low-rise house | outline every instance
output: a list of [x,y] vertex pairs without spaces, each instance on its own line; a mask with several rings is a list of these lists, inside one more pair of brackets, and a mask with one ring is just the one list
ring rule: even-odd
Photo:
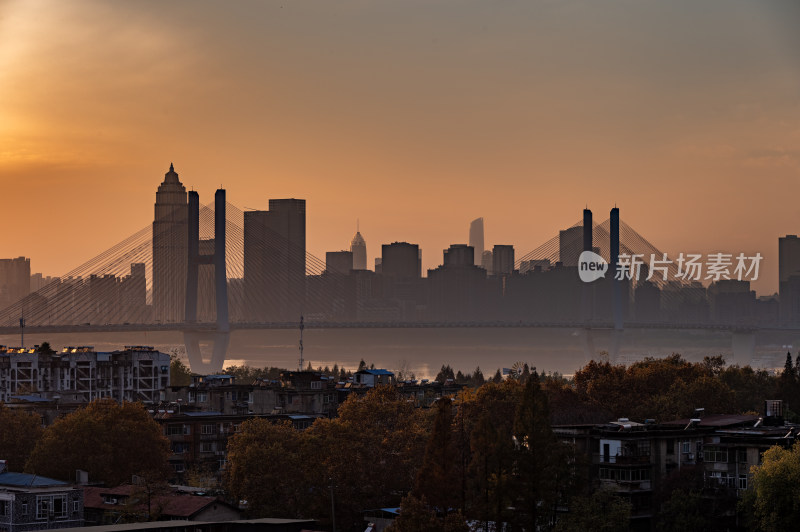
[[215,497],[183,494],[173,490],[165,491],[151,488],[150,492],[142,485],[125,485],[114,488],[84,487],[84,495],[85,521],[87,526],[111,525],[120,522],[130,522],[154,520],[181,520],[215,522],[237,520],[243,518],[240,510]]
[[77,527],[84,526],[83,514],[83,492],[80,488],[65,482],[35,475],[7,471],[5,461],[0,460],[0,531],[11,532],[33,531]]
[[395,377],[393,373],[385,369],[364,369],[357,371],[354,375],[354,384],[370,388],[381,385],[395,385]]

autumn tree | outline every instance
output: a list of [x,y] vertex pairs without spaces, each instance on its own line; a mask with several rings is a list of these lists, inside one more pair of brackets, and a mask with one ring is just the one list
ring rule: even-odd
[[430,506],[424,497],[416,497],[413,493],[402,499],[399,516],[394,521],[386,530],[386,532],[469,532],[469,528],[463,515],[459,512],[450,513],[445,516],[438,515]]
[[523,529],[534,530],[551,526],[555,522],[556,508],[559,502],[566,499],[572,485],[572,475],[568,465],[570,461],[567,447],[558,440],[552,430],[550,423],[547,396],[541,389],[537,373],[534,371],[525,385],[521,400],[516,411],[513,429],[515,446],[514,445],[515,472],[514,481],[517,500],[515,506],[518,510],[513,517]]
[[8,471],[22,471],[34,447],[43,434],[41,426],[41,418],[35,414],[11,409],[0,403],[0,457],[6,460]]
[[431,506],[442,513],[448,513],[452,509],[459,507],[460,503],[457,491],[451,488],[456,480],[457,456],[453,434],[453,410],[452,401],[448,398],[441,398],[436,403],[433,426],[425,451],[424,459],[416,477],[414,493],[417,497],[426,499]]
[[273,423],[264,419],[251,419],[241,424],[241,431],[230,438],[228,445],[228,467],[225,473],[225,485],[228,492],[235,500],[248,500],[248,512],[254,517],[276,517],[289,518],[308,517],[303,513],[308,506],[308,479],[304,474],[313,463],[308,461],[305,452],[303,434],[294,429],[291,422]]
[[504,522],[510,520],[511,514],[508,509],[513,498],[514,488],[512,480],[514,461],[514,426],[515,414],[523,387],[515,380],[507,380],[498,384],[489,382],[477,390],[472,401],[461,406],[470,422],[468,430],[470,445],[469,480],[467,515],[483,521]]
[[751,467],[752,480],[745,496],[743,505],[748,509],[752,518],[751,527],[757,530],[767,531],[778,530],[792,530],[800,520],[800,442],[796,442],[789,450],[776,445],[764,452],[761,465]]
[[170,454],[170,445],[157,422],[153,420],[141,404],[125,402],[121,405],[111,399],[97,400],[57,421],[46,429],[34,448],[24,469],[28,472],[59,479],[70,480],[78,469],[88,471],[90,480],[114,486],[130,480],[134,474],[152,478],[165,477],[168,470],[167,460]]
[[339,406],[338,417],[332,420],[319,420],[305,432],[317,454],[312,457],[321,477],[317,482],[322,485],[317,515],[327,515],[326,508],[330,507],[329,486],[333,485],[337,524],[347,528],[362,523],[359,509],[398,506],[403,495],[412,489],[417,469],[422,462],[429,433],[428,413],[406,401],[395,387],[380,386],[370,390],[362,396],[353,394]]

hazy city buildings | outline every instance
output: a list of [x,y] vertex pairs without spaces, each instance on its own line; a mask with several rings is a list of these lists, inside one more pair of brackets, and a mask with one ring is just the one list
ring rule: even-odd
[[331,273],[347,275],[353,269],[354,259],[354,255],[352,251],[336,251],[334,252],[326,252],[326,272]]
[[393,242],[395,243],[382,245],[381,272],[384,276],[392,277],[398,280],[417,279],[421,277],[421,253],[418,245],[405,242]]
[[156,194],[155,217],[153,225],[153,303],[155,320],[164,323],[184,321],[186,285],[187,281],[188,233],[188,208],[187,193],[172,164]]
[[515,265],[515,256],[514,247],[511,245],[494,245],[492,252],[493,264],[492,271],[493,275],[500,276],[507,276],[513,274]]
[[3,309],[17,302],[22,299],[30,293],[31,285],[30,259],[22,257],[7,259],[0,259],[0,309]]
[[475,265],[482,266],[483,257],[485,245],[484,242],[484,221],[482,217],[472,221],[470,225],[469,240],[469,244],[474,250],[474,255]]
[[787,324],[797,324],[800,320],[800,239],[795,235],[787,235],[779,239],[779,285],[780,321]]

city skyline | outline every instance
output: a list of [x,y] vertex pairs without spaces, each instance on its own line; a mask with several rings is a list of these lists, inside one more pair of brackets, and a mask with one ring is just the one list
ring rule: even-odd
[[800,174],[800,104],[796,90],[800,77],[800,7],[794,3],[692,2],[653,3],[509,2],[495,6],[477,2],[273,3],[253,4],[239,10],[203,3],[117,5],[10,1],[0,6],[0,95],[0,175],[9,227],[0,239],[3,257],[31,256],[34,271],[59,276],[151,222],[149,208],[163,168],[173,161],[185,182],[206,197],[221,184],[234,204],[258,209],[270,198],[299,197],[308,200],[308,250],[316,256],[348,247],[359,218],[371,267],[382,243],[409,241],[423,248],[423,270],[436,267],[449,244],[467,242],[468,221],[480,216],[486,220],[486,246],[513,244],[519,256],[577,221],[586,202],[598,215],[619,204],[628,220],[666,252],[762,253],[763,275],[753,286],[762,295],[778,291],[778,237],[800,233],[800,213],[793,203]]

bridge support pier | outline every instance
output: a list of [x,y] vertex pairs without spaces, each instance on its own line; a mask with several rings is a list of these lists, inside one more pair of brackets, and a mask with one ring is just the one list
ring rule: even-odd
[[[212,331],[208,332],[184,331],[184,342],[189,363],[191,370],[196,373],[208,374],[219,373],[222,371],[230,341],[230,332],[224,332]],[[200,345],[202,340],[211,340],[213,346],[210,361],[206,362],[203,358]]]
[[744,330],[734,330],[732,334],[732,354],[733,360],[728,363],[751,364],[755,353],[755,344],[756,336],[754,331]]
[[594,329],[590,327],[586,327],[580,332],[584,353],[585,363],[594,360],[600,360],[600,354],[597,350],[596,346],[597,334],[601,335],[602,340],[606,340],[606,331],[610,332],[609,347],[607,351],[608,361],[612,363],[616,363],[622,342],[624,329]]

